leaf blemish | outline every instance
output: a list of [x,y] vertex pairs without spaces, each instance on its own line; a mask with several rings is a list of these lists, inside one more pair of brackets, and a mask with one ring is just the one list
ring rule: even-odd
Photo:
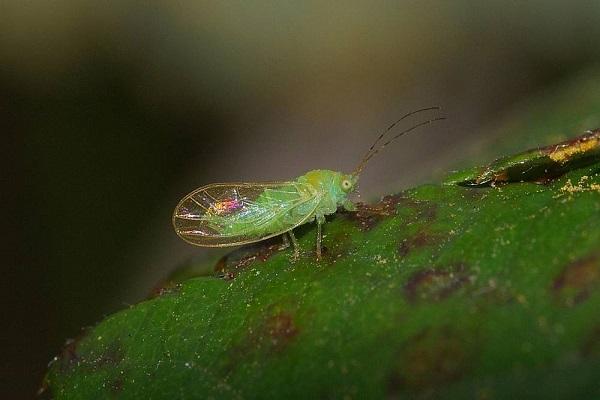
[[[77,338],[68,340],[59,358],[60,369],[65,373],[69,373],[75,368],[91,372],[95,372],[101,369],[105,369],[109,371],[114,371],[114,367],[122,362],[125,358],[125,352],[119,340],[115,340],[104,345],[100,348],[98,353],[94,352],[87,354],[82,354],[78,348],[80,343],[89,336],[85,332]],[[108,386],[112,390],[113,386],[111,382]]]
[[272,346],[272,350],[276,351],[280,351],[284,349],[298,333],[298,330],[291,315],[281,312],[270,317],[266,322],[264,330],[268,333]]
[[119,340],[114,340],[105,346],[102,351],[98,356],[94,357],[88,357],[82,361],[84,365],[89,367],[91,370],[95,371],[101,368],[107,367],[108,368],[113,368],[117,365],[121,363],[125,358],[125,353],[123,348]]
[[389,196],[386,196],[377,203],[371,205],[363,203],[357,203],[357,212],[346,213],[349,217],[351,219],[357,222],[358,226],[361,231],[369,231],[379,224],[384,218],[394,215],[396,212],[397,206],[400,200],[400,195],[393,195]]
[[123,376],[119,374],[110,384],[109,386],[111,391],[115,394],[121,391],[122,391],[124,384]]
[[349,219],[357,223],[359,230],[366,232],[371,230],[384,220],[397,214],[399,210],[409,209],[415,212],[409,217],[417,221],[429,222],[435,219],[437,209],[435,203],[425,200],[416,200],[410,197],[405,193],[397,193],[399,194],[384,196],[378,203],[372,204],[357,203],[357,212],[350,212],[340,213]]
[[59,363],[61,371],[66,372],[77,365],[81,360],[80,356],[77,349],[80,341],[83,337],[83,335],[79,337],[74,339],[68,339],[65,344],[59,357]]
[[[229,350],[229,355],[223,369],[223,375],[229,375],[234,371],[245,361],[250,361],[252,357],[258,357],[260,353],[271,355],[279,354],[287,348],[295,339],[300,332],[291,313],[280,310],[275,312],[270,312],[267,317],[262,318],[254,328],[249,329],[247,334],[239,343],[232,346]],[[278,308],[278,306],[272,306],[268,308]]]
[[182,288],[182,283],[176,283],[167,280],[160,283],[154,288],[152,290],[149,296],[150,299],[167,295],[176,295],[180,293]]
[[328,264],[333,264],[357,250],[352,246],[351,235],[346,231],[339,231],[332,235],[327,235],[327,246],[323,247],[323,257],[322,261]]
[[520,182],[532,182],[546,184],[570,171],[590,164],[600,160],[600,129],[596,129],[578,137],[544,147],[530,150],[510,156],[501,158],[482,168],[473,174],[455,181],[451,179],[450,183],[466,186],[473,186],[477,187],[494,185],[499,183]]
[[589,153],[600,148],[600,128],[593,131],[590,131],[585,135],[566,141],[554,146],[549,146],[543,149],[553,161],[560,163],[564,163],[571,160],[575,156],[582,154]]
[[464,263],[458,263],[445,268],[427,269],[416,272],[409,279],[403,290],[407,301],[414,304],[420,301],[439,301],[443,300],[461,288],[470,283],[472,279]]
[[584,357],[596,357],[600,356],[600,326],[596,326],[591,332],[588,337],[583,343],[581,350],[581,355]]
[[600,184],[596,183],[589,182],[589,176],[585,175],[580,178],[579,182],[575,186],[569,178],[564,186],[560,188],[561,192],[570,193],[570,194],[580,192],[592,191],[596,191],[600,193]]
[[264,262],[282,249],[282,245],[275,242],[281,238],[277,237],[266,241],[256,243],[236,250],[222,257],[216,264],[214,268],[215,273],[225,280],[230,280],[235,278],[240,272],[256,262]]
[[406,257],[414,250],[420,249],[420,248],[434,245],[441,242],[443,238],[441,235],[432,234],[424,231],[420,231],[415,235],[411,237],[402,239],[398,247],[398,254],[402,257]]
[[551,288],[553,296],[557,302],[565,306],[570,307],[574,306],[586,300],[590,295],[593,290],[600,286],[600,256],[593,255],[588,257],[578,260],[566,266],[554,280]]
[[436,330],[427,328],[406,342],[399,354],[395,373],[388,378],[388,395],[399,395],[405,392],[421,392],[433,387],[441,387],[446,384],[459,380],[468,371],[472,356],[466,350],[467,346],[464,335],[456,332],[447,327],[443,327]]

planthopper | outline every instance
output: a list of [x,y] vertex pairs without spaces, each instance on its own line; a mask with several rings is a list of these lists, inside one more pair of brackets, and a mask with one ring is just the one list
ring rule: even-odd
[[340,206],[349,211],[356,211],[356,206],[347,196],[356,189],[361,172],[372,157],[397,138],[419,127],[446,118],[437,117],[423,121],[409,128],[384,141],[388,133],[400,122],[411,115],[432,110],[439,110],[439,107],[428,107],[408,113],[388,127],[374,142],[353,172],[348,174],[330,170],[312,170],[294,180],[289,181],[267,182],[214,183],[198,188],[184,197],[176,206],[172,219],[173,225],[177,235],[190,244],[206,247],[224,247],[244,245],[264,240],[281,234],[286,248],[291,240],[294,250],[294,260],[299,256],[299,246],[292,229],[306,223],[317,221],[316,256],[319,260],[321,256],[322,226],[325,222],[325,216],[335,213]]

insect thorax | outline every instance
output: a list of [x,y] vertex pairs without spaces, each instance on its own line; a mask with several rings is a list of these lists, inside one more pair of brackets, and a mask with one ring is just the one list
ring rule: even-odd
[[328,170],[312,170],[297,179],[298,182],[310,184],[319,194],[321,198],[319,204],[315,210],[315,214],[328,215],[336,212],[337,208],[346,200],[347,194],[341,187],[341,183],[346,175],[336,171]]

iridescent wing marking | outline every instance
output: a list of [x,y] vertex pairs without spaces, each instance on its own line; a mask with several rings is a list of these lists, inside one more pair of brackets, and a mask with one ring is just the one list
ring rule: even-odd
[[195,190],[183,198],[177,206],[173,215],[173,225],[177,234],[184,240],[198,246],[216,247],[235,246],[260,241],[286,232],[306,222],[313,214],[320,201],[320,194],[310,184],[294,182],[270,182],[268,183],[220,183],[208,185]]

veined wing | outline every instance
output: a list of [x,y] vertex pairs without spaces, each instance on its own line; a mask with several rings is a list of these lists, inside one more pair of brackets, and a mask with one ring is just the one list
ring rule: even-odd
[[187,242],[198,246],[217,247],[234,246],[258,241],[281,234],[300,225],[311,217],[320,200],[320,194],[309,184],[294,182],[270,182],[268,183],[220,183],[208,185],[197,189],[183,198],[177,206],[173,215],[173,225],[177,234]]

